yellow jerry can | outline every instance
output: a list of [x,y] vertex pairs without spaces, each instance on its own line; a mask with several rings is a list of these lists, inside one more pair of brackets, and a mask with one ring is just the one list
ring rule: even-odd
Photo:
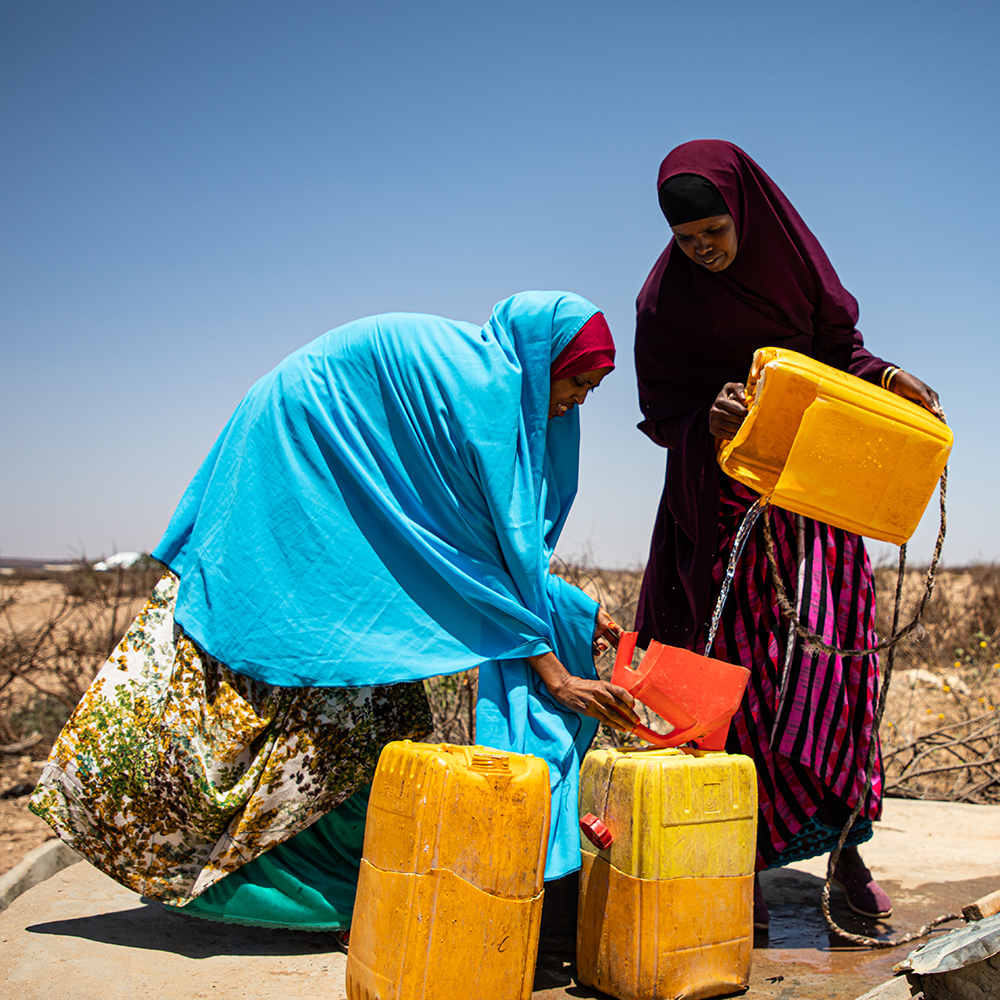
[[752,909],[757,803],[756,772],[751,758],[712,751],[599,749],[586,755],[580,775],[580,811],[604,822],[604,850],[584,838],[577,934],[578,981],[624,1000],[655,1000],[678,997],[695,1000],[729,994],[748,986],[753,944]]
[[349,947],[346,978],[349,1000],[527,1000],[531,995],[538,945],[550,811],[550,787],[547,766],[541,759],[482,747],[400,741],[388,744],[382,751],[373,780],[367,816],[363,854]]
[[747,403],[750,411],[734,439],[720,443],[718,460],[726,474],[766,497],[777,506],[871,538],[902,545],[913,534],[947,462],[953,439],[950,429],[921,406],[859,378],[787,349],[767,347],[756,350],[747,382]]

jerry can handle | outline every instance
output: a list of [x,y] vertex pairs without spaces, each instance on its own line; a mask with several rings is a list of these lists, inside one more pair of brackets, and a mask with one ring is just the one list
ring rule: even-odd
[[628,687],[627,683],[630,678],[635,676],[636,672],[630,668],[637,642],[638,632],[622,632],[619,638],[616,656],[613,668],[611,683]]
[[640,723],[632,723],[631,728],[632,733],[651,745],[664,749],[677,747],[691,738],[692,729],[681,731],[675,730],[668,734],[661,734]]
[[509,776],[513,773],[511,768],[509,755],[503,753],[479,752],[473,751],[471,761],[467,766],[469,771],[473,773]]

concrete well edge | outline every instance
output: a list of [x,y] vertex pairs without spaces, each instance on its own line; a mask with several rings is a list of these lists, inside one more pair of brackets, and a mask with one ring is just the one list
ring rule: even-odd
[[51,839],[30,852],[12,869],[0,877],[0,911],[5,910],[14,900],[34,886],[44,881],[63,869],[83,860],[82,856],[62,841],[58,839]]

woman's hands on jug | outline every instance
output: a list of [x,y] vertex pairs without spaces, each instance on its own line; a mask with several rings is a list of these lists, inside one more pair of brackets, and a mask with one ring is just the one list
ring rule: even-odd
[[634,700],[631,694],[621,686],[597,679],[585,679],[569,673],[552,650],[538,656],[527,657],[528,662],[543,681],[550,695],[559,705],[578,714],[591,717],[622,732],[632,732],[629,723],[636,724],[639,720],[633,708]]
[[889,383],[889,390],[926,408],[932,413],[939,417],[943,415],[943,411],[940,405],[938,394],[926,384],[906,371],[900,369],[893,374]]
[[709,415],[709,426],[711,434],[718,439],[732,439],[739,429],[748,412],[746,404],[746,384],[732,382],[725,384],[713,403]]

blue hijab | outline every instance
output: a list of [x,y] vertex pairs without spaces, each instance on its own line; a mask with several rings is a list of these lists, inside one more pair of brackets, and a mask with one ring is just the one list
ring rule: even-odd
[[476,741],[498,749],[538,755],[549,764],[553,796],[547,879],[579,868],[577,785],[579,764],[598,723],[558,707],[524,658],[553,649],[572,674],[596,677],[590,649],[597,607],[592,598],[549,573],[549,561],[577,489],[579,440],[578,410],[549,421],[550,365],[598,309],[582,297],[562,292],[524,292],[499,303],[484,328],[432,316],[388,313],[336,327],[291,355],[254,385],[240,404],[185,493],[154,555],[180,577],[175,620],[203,649],[242,674],[283,686],[355,686],[414,680],[481,667]]

